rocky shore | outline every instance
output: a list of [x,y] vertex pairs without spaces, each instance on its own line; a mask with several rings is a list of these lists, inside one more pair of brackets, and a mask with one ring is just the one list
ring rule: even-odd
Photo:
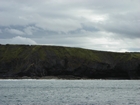
[[25,45],[0,45],[0,78],[7,79],[7,78],[20,79],[73,79],[140,79],[140,53],[129,52],[125,53],[108,52],[91,50],[79,48],[64,47],[58,46],[49,46],[31,45],[33,46]]

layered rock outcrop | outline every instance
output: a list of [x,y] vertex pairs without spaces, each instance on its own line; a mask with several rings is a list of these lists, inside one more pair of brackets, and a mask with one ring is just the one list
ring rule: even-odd
[[0,45],[0,78],[15,78],[26,77],[37,78],[41,78],[45,76],[53,76],[63,78],[83,78],[104,79],[140,79],[140,53],[119,53],[111,52],[97,51],[78,48],[63,47],[57,46],[42,46],[36,45],[32,46],[24,45]]

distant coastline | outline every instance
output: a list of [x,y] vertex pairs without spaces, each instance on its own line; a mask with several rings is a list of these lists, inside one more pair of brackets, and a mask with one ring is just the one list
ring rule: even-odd
[[90,50],[86,49],[69,47],[57,46],[52,46],[30,45],[11,45],[7,44],[9,45],[0,45],[0,78],[7,79],[140,79],[140,53],[138,52],[128,52],[124,53],[110,52],[102,51]]

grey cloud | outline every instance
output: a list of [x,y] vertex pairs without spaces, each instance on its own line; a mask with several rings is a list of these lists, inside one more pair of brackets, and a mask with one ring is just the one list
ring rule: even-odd
[[11,29],[7,28],[4,30],[12,34],[20,35],[24,35],[25,33],[21,31],[16,29]]
[[10,39],[0,39],[1,44],[37,44],[35,41],[29,38],[19,36],[15,36],[17,37],[14,37]]
[[[116,0],[118,1],[112,0],[113,1],[107,0],[106,1],[100,0],[43,0],[4,0],[0,0],[0,37],[1,41],[4,40],[12,40],[19,39],[28,43],[30,43],[25,40],[35,41],[34,44],[48,44],[76,46],[88,48],[92,48],[108,50],[110,49],[114,51],[121,50],[131,50],[132,48],[138,50],[138,46],[140,39],[140,29],[139,31],[140,23],[140,0]],[[127,41],[128,40],[133,43],[126,45],[120,39]],[[111,46],[110,39],[118,43],[117,48],[115,48],[116,46],[111,40],[112,44]],[[125,45],[120,49],[120,44]],[[105,43],[101,44],[104,40]],[[19,43],[16,40],[15,43]],[[10,42],[13,43],[15,42]]]
[[101,30],[97,28],[95,24],[89,24],[91,23],[87,24],[82,24],[82,28],[87,31],[92,31],[97,32],[95,31],[99,31]]
[[140,17],[139,13],[135,13],[134,15],[134,13],[120,14],[119,13],[114,15],[109,14],[111,15],[109,19],[103,23],[99,24],[100,27],[106,31],[114,33],[118,33],[119,37],[136,38],[140,38],[140,31],[138,27],[140,27]]
[[133,52],[140,52],[140,48],[129,48],[128,51]]
[[39,29],[33,26],[28,26],[30,27],[26,27],[24,30],[24,32],[28,35],[33,35],[33,33],[39,30]]

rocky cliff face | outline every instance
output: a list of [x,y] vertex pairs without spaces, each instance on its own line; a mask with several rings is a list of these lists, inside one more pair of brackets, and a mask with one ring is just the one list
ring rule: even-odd
[[68,78],[66,77],[76,78],[85,78],[110,79],[140,79],[140,53],[121,53],[107,52],[90,50],[78,48],[61,47],[57,46],[41,46],[35,45],[37,46],[17,45],[0,45],[0,78],[18,78],[26,76],[33,78],[40,78],[46,76],[52,76]]

